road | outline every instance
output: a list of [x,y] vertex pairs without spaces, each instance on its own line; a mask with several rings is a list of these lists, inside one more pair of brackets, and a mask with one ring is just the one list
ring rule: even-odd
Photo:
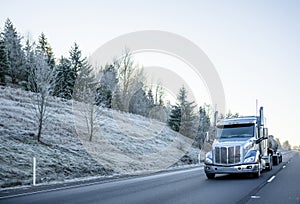
[[235,175],[237,176],[225,175],[217,175],[216,179],[210,180],[206,179],[205,175],[201,167],[183,170],[160,173],[147,176],[137,177],[126,179],[120,179],[104,183],[102,182],[89,183],[75,186],[61,187],[57,189],[45,189],[33,192],[28,192],[18,195],[13,195],[5,196],[0,192],[0,204],[9,203],[23,203],[41,203],[45,204],[50,203],[103,203],[107,204],[128,203],[132,204],[137,203],[186,203],[277,203],[300,203],[299,199],[300,195],[300,178],[299,174],[300,164],[300,157],[299,153],[294,153],[293,156],[283,158],[283,163],[274,167],[272,171],[268,172],[263,172],[261,177],[257,179],[247,176]]
[[271,182],[266,185],[259,191],[254,195],[254,199],[251,199],[249,203],[253,204],[262,203],[262,204],[269,203],[279,204],[286,203],[286,204],[291,203],[295,203],[300,204],[300,171],[299,173],[300,165],[300,153],[298,153],[290,160],[289,164],[283,165],[283,170],[277,173],[274,178],[275,179],[271,178]]

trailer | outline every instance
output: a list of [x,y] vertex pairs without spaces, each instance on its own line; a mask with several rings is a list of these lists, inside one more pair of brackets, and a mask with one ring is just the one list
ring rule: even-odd
[[272,156],[272,161],[273,165],[277,165],[281,163],[282,161],[282,154],[278,151],[278,147],[279,145],[277,141],[275,140],[273,135],[269,135],[268,138],[268,146],[269,154],[273,155]]

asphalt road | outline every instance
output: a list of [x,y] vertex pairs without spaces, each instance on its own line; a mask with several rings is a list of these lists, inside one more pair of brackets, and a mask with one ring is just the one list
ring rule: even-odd
[[268,184],[264,186],[261,190],[257,192],[249,202],[251,204],[261,203],[263,204],[267,203],[280,204],[284,203],[286,204],[291,203],[300,204],[300,153],[298,153],[290,160],[289,164],[283,165],[283,170],[279,172],[272,178]]
[[257,179],[247,176],[217,175],[216,179],[210,180],[206,179],[203,168],[194,168],[185,170],[166,172],[147,176],[116,180],[109,182],[91,183],[73,186],[45,189],[32,192],[26,191],[24,194],[3,196],[0,192],[0,204],[11,203],[15,204],[20,203],[40,203],[44,204],[51,203],[103,203],[107,204],[128,203],[132,204],[137,203],[182,203],[186,204],[191,203],[264,203],[300,203],[300,155],[297,153],[288,161],[291,157],[283,157],[283,163],[274,167],[272,171],[268,172],[263,172],[261,177]]

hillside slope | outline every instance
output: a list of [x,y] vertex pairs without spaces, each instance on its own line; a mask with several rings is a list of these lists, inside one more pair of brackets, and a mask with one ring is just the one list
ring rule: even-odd
[[163,123],[136,115],[105,109],[98,109],[99,115],[96,122],[95,135],[92,141],[88,141],[86,125],[82,112],[83,104],[73,102],[54,97],[49,100],[49,115],[43,131],[42,139],[43,143],[36,143],[36,125],[32,100],[34,93],[6,87],[0,87],[0,183],[1,187],[30,184],[32,180],[32,158],[37,157],[37,183],[59,181],[88,176],[105,176],[115,174],[128,174],[139,171],[144,172],[162,170],[174,164],[190,149],[192,141],[185,137],[171,130]]

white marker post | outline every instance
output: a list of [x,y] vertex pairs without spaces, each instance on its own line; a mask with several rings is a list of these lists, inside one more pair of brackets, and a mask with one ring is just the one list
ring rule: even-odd
[[36,184],[36,159],[37,158],[33,157],[33,186],[37,185]]

